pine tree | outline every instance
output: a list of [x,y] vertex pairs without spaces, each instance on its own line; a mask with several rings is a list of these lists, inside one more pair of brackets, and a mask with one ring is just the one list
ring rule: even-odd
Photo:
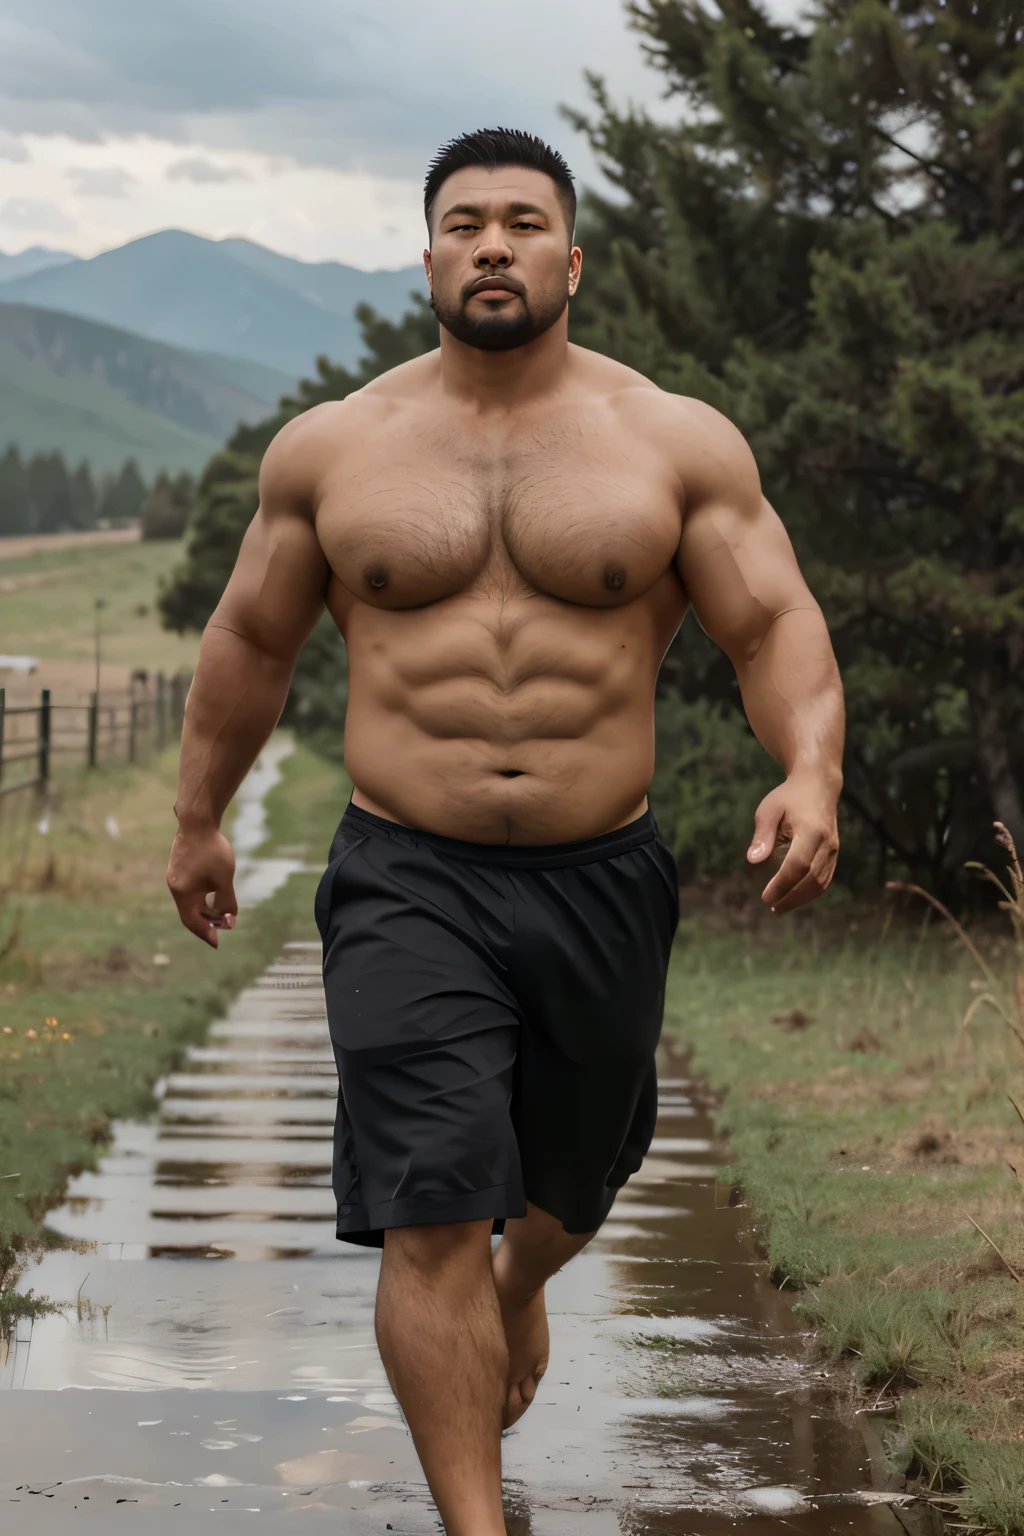
[[[1021,788],[1024,765],[1024,249],[1024,6],[993,0],[818,0],[798,26],[780,25],[749,0],[722,0],[717,14],[693,0],[646,0],[629,7],[649,57],[687,113],[678,125],[655,124],[640,112],[616,113],[595,80],[596,117],[584,126],[621,197],[587,200],[588,243],[607,258],[576,303],[576,337],[641,368],[665,387],[705,398],[734,418],[754,444],[769,495],[782,514],[829,619],[846,684],[850,721],[846,765],[847,869],[876,849],[876,875],[893,855],[947,894],[965,857],[988,851],[987,826],[997,815],[1024,841]],[[679,702],[741,723],[738,695],[720,658],[688,625],[665,674]]]
[[165,472],[161,472],[152,490],[142,506],[139,516],[142,540],[177,540],[184,535],[190,513],[195,501],[196,488],[194,478],[187,473],[179,474],[173,481]]
[[81,529],[90,528],[95,525],[97,513],[97,496],[89,462],[82,460],[71,477],[70,489],[72,526]]
[[26,473],[29,499],[32,507],[32,531],[44,533],[56,532],[73,527],[73,503],[71,483],[63,456],[58,452],[34,455],[28,463]]
[[27,474],[18,449],[12,444],[0,459],[0,538],[30,531],[34,521],[34,514]]
[[123,465],[119,473],[106,490],[98,510],[98,520],[114,526],[122,526],[137,520],[148,493],[146,485],[133,458],[129,458]]

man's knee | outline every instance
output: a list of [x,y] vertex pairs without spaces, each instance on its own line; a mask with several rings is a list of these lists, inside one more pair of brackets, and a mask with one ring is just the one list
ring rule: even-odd
[[385,1234],[385,1258],[389,1265],[396,1265],[427,1280],[442,1283],[444,1277],[453,1271],[470,1270],[489,1265],[492,1222],[488,1220],[430,1224],[388,1229]]
[[505,1234],[509,1241],[508,1246],[539,1252],[570,1253],[577,1251],[584,1246],[596,1235],[596,1231],[579,1234],[569,1234],[559,1218],[531,1203],[529,1203],[526,1217],[511,1219],[506,1223]]

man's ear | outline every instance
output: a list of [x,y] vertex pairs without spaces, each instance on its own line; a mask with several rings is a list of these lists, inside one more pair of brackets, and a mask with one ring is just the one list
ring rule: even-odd
[[423,262],[428,284],[432,289],[432,262],[430,249],[426,248],[423,252]]

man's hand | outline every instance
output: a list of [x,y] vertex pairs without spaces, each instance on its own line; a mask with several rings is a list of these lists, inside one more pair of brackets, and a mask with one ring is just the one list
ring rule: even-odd
[[746,857],[751,864],[761,863],[770,856],[777,844],[789,844],[782,864],[763,891],[762,899],[776,913],[782,914],[814,900],[826,890],[833,876],[839,847],[836,817],[836,796],[820,776],[795,773],[762,800],[755,814],[755,832]]
[[214,948],[218,947],[218,930],[234,928],[238,908],[233,886],[235,860],[231,845],[219,830],[211,828],[200,832],[179,830],[172,845],[167,876],[167,882],[184,926]]

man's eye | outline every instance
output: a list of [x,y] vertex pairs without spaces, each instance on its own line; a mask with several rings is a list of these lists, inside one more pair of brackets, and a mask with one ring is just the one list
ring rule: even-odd
[[522,220],[524,221],[517,221],[513,227],[518,228],[537,229],[541,227],[529,221]]

